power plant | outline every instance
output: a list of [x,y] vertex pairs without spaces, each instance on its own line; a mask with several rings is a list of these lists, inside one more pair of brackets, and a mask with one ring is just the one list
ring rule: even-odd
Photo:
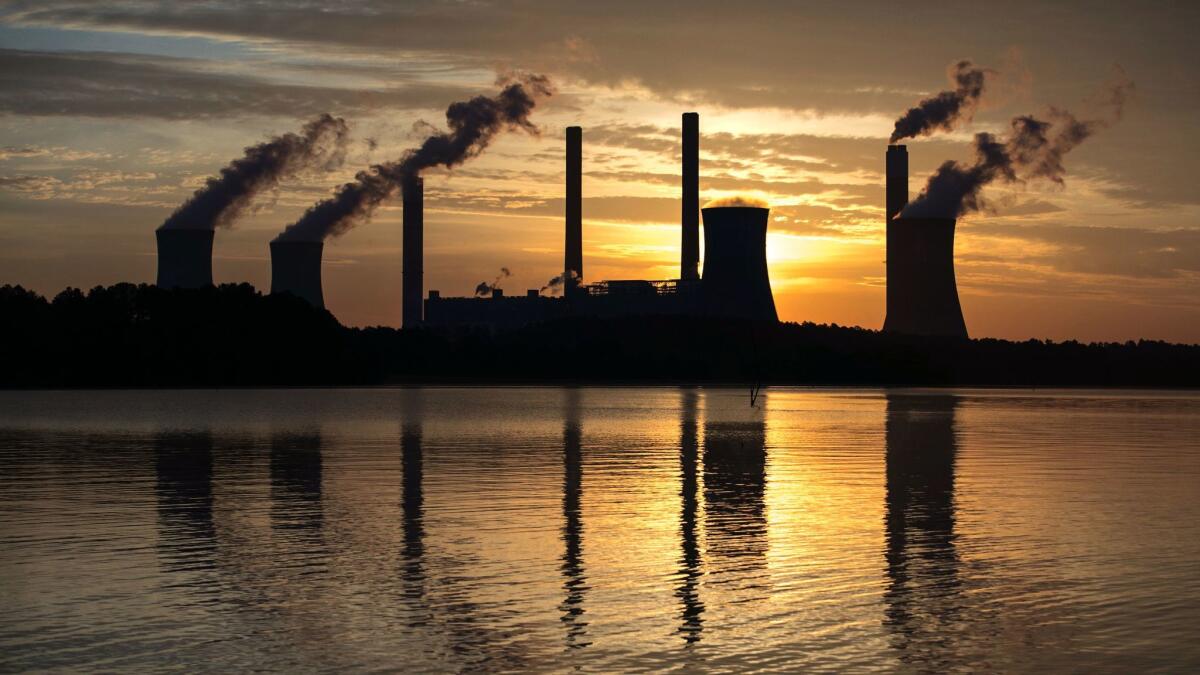
[[[564,235],[563,273],[552,285],[561,284],[562,296],[545,296],[542,289],[531,289],[523,295],[507,296],[494,285],[486,297],[444,297],[435,289],[423,295],[423,180],[412,175],[403,182],[402,327],[435,326],[511,328],[565,316],[613,317],[643,315],[677,315],[773,322],[778,320],[765,256],[769,209],[740,203],[699,208],[699,116],[691,111],[682,115],[680,278],[663,280],[606,280],[584,283],[582,188],[582,127],[566,128]],[[967,338],[967,333],[957,292],[953,257],[955,218],[916,218],[903,216],[908,200],[908,153],[905,145],[889,145],[886,157],[886,315],[883,330],[890,333]],[[156,233],[158,246],[158,286],[166,288],[198,288],[212,285],[213,229],[160,228]],[[271,241],[271,293],[292,293],[319,308],[324,307],[321,279],[322,241]],[[700,244],[701,213],[704,227],[704,256],[701,273]]]
[[195,289],[213,285],[212,266],[212,254],[214,230],[207,229],[159,228],[156,232],[158,254],[157,287],[170,289],[177,288]]
[[[565,316],[613,317],[643,315],[680,315],[767,321],[778,321],[766,263],[766,237],[769,209],[739,206],[699,208],[699,118],[697,113],[682,114],[682,186],[680,278],[664,280],[605,280],[585,284],[582,243],[582,128],[566,128],[564,270],[561,278],[563,297],[544,297],[538,289],[530,289],[524,296],[506,296],[494,290],[490,297],[445,297],[431,289],[424,308],[424,325],[510,327]],[[699,229],[702,210],[705,228],[704,277],[699,274]]]
[[908,160],[906,147],[902,145],[889,145],[886,157],[886,314],[883,332],[915,335],[956,337],[966,339],[968,335],[957,292],[954,268],[954,234],[956,222],[954,218],[909,218],[902,215],[908,200]]
[[285,241],[277,240],[270,243],[271,265],[271,294],[290,293],[308,302],[313,306],[320,309],[324,308],[321,274],[321,264],[323,248],[323,241]]

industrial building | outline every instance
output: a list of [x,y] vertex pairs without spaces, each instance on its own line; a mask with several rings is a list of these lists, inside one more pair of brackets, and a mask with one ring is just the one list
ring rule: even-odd
[[276,240],[270,242],[271,266],[271,293],[275,294],[287,292],[305,300],[315,307],[324,309],[324,305],[321,278],[321,265],[323,249],[323,241],[302,241]]
[[954,267],[954,236],[956,221],[952,218],[906,218],[901,214],[908,201],[908,159],[906,145],[889,145],[886,157],[886,314],[883,332],[916,335],[958,337],[966,339],[968,335],[957,291]]
[[[509,328],[565,316],[606,318],[643,315],[679,315],[778,321],[766,263],[766,237],[769,209],[746,206],[699,208],[699,125],[697,113],[684,113],[682,121],[682,188],[680,278],[664,280],[611,280],[585,283],[582,242],[582,128],[566,128],[565,231],[564,264],[561,297],[544,296],[535,288],[520,296],[507,296],[495,289],[489,297],[444,297],[432,289],[424,303],[422,322],[428,326],[467,326]],[[405,199],[405,326],[409,325],[408,228],[408,203]],[[698,273],[700,213],[704,219],[705,255],[702,275]]]

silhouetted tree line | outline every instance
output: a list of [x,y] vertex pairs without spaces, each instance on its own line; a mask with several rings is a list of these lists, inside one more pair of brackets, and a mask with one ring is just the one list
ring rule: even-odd
[[1173,386],[1200,386],[1200,345],[1179,345],[1153,341],[1105,343],[943,339],[888,335],[872,330],[806,323],[770,325],[673,317],[606,319],[569,318],[500,333],[479,329],[401,331],[389,328],[345,328],[330,314],[289,295],[262,295],[246,283],[196,290],[165,290],[149,285],[119,284],[83,292],[70,287],[50,301],[18,286],[1,286],[0,385],[12,387],[210,386],[366,384],[417,382],[704,382],[785,384]]

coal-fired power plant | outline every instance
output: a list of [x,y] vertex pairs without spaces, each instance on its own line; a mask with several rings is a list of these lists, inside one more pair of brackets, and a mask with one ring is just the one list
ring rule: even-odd
[[685,113],[682,118],[681,278],[664,280],[612,280],[583,283],[582,210],[582,128],[566,128],[564,236],[564,274],[546,287],[563,287],[563,297],[547,297],[534,288],[523,295],[507,295],[487,283],[481,286],[491,293],[477,293],[476,297],[445,297],[432,289],[425,303],[425,325],[511,327],[562,316],[614,317],[636,315],[683,315],[759,321],[778,321],[766,263],[766,237],[769,209],[755,206],[713,206],[703,209],[706,253],[700,277],[699,118],[697,113]]
[[702,210],[704,223],[705,255],[701,282],[704,312],[710,316],[767,321],[777,321],[777,315],[770,284],[766,259],[766,237],[769,209],[744,206],[707,207]]
[[214,233],[212,229],[160,229],[156,230],[158,255],[157,286],[168,289],[179,288],[195,289],[213,285],[212,264],[212,256]]
[[290,293],[306,301],[314,307],[324,309],[324,304],[321,277],[321,265],[323,249],[323,241],[283,241],[277,240],[270,242],[271,266],[271,294]]
[[888,148],[886,159],[886,314],[883,330],[890,333],[964,338],[968,336],[957,291],[954,267],[954,236],[956,221],[952,218],[909,218],[901,215],[908,200],[907,149],[901,145],[893,145]]

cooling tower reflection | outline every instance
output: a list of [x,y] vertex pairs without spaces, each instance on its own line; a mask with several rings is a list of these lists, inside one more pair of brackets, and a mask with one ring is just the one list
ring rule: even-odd
[[935,669],[954,654],[949,644],[953,636],[953,626],[961,609],[960,562],[955,543],[955,515],[954,492],[957,445],[954,416],[959,399],[951,395],[913,395],[888,393],[885,429],[886,465],[886,561],[885,624],[892,633],[892,645],[902,652],[902,660],[911,665]]
[[272,529],[279,531],[292,531],[298,542],[310,545],[319,545],[323,521],[322,498],[322,438],[318,431],[299,432],[274,432],[270,439],[269,472],[271,506],[270,515]]
[[[768,540],[765,499],[766,483],[766,426],[763,417],[748,420],[740,415],[727,415],[707,407],[705,415],[703,462],[706,538],[710,564],[718,565],[723,558],[731,569],[747,566],[764,566]],[[766,404],[764,395],[760,400],[764,409]]]
[[159,534],[157,545],[160,559],[167,571],[183,571],[214,568],[215,564],[216,536],[213,518],[213,438],[208,431],[159,432],[155,438],[155,493],[157,506]]

